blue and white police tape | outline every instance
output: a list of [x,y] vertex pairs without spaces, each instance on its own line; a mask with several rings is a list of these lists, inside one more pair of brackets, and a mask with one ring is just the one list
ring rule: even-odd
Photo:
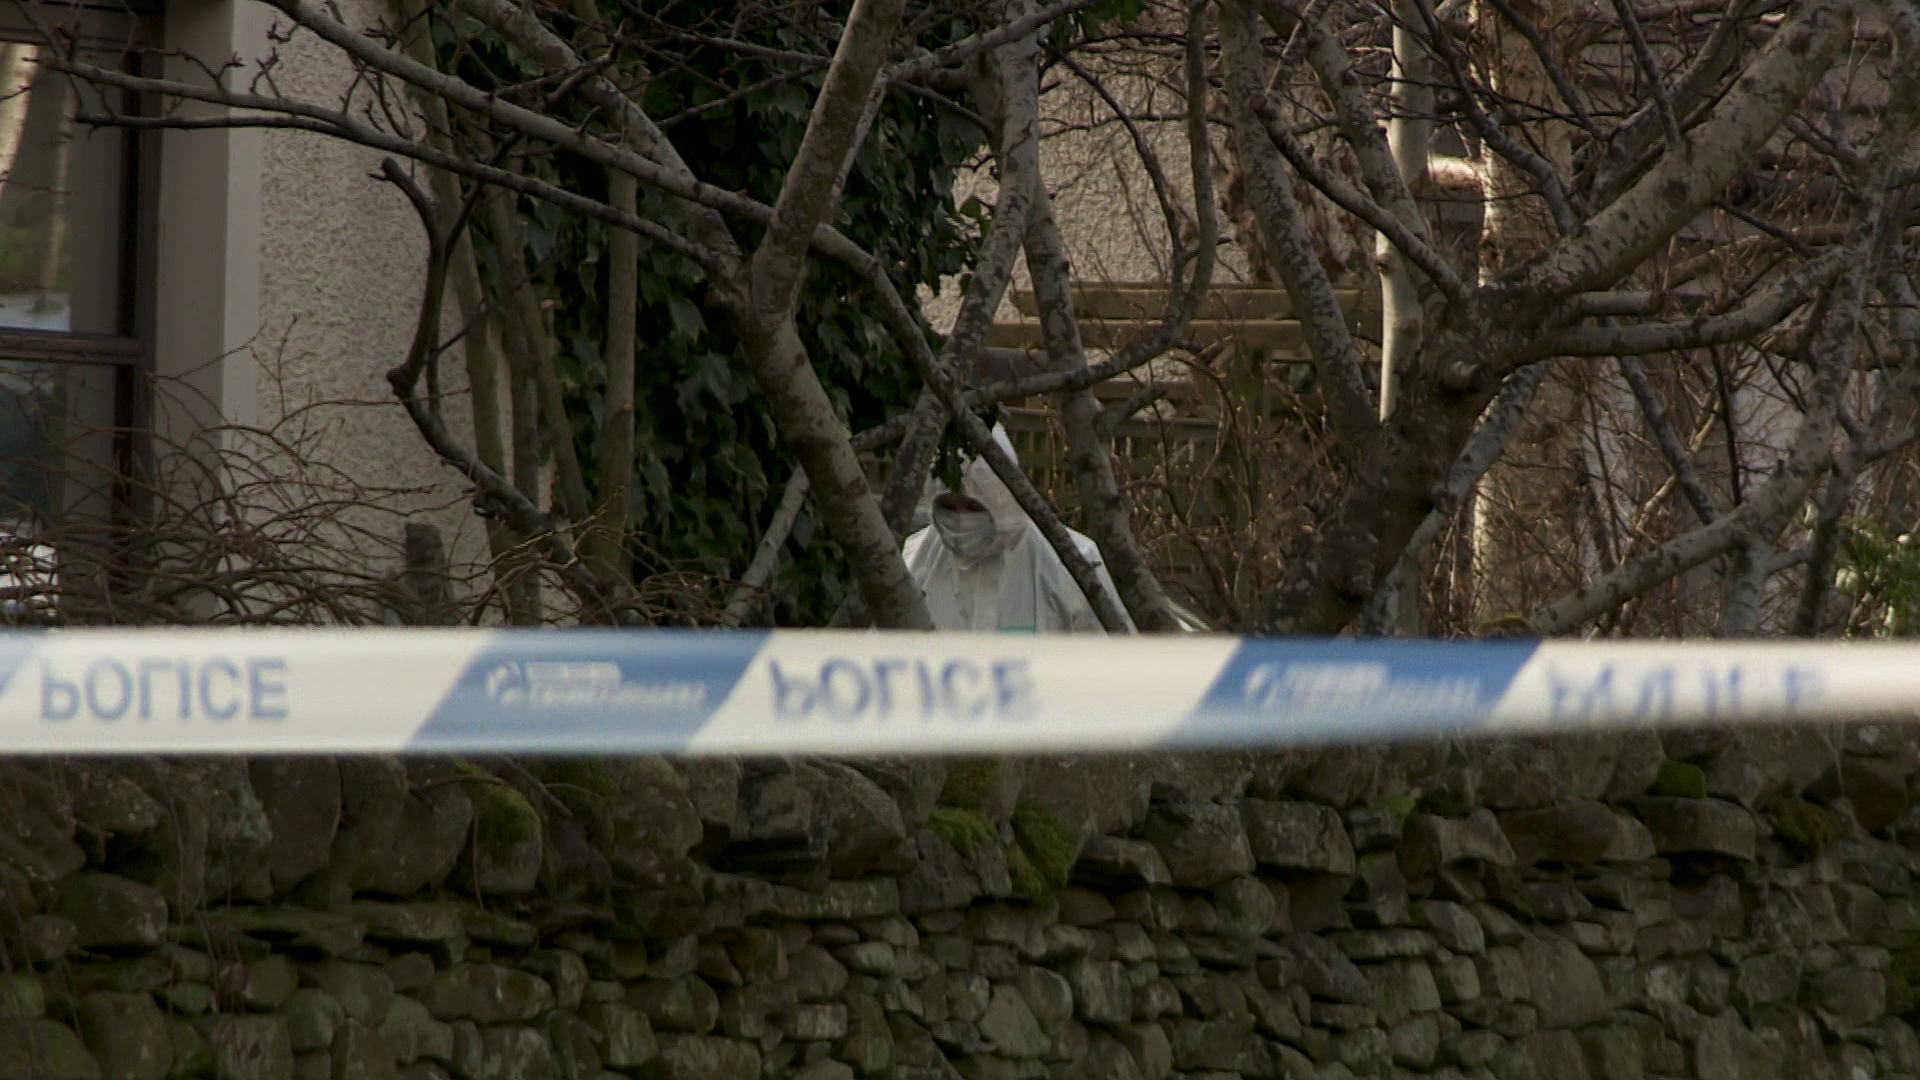
[[0,754],[463,752],[720,754],[997,753],[1319,745],[1477,733],[1590,730],[1650,724],[1739,723],[1876,717],[1920,707],[1920,646],[1880,644],[1608,642],[1411,643],[1198,637],[1114,638],[774,631],[248,630],[59,631],[0,633]]

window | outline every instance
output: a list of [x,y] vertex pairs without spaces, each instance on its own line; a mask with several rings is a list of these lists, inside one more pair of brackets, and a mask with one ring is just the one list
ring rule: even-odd
[[78,124],[76,114],[139,111],[130,94],[103,100],[101,89],[78,82],[42,63],[52,48],[75,48],[87,63],[139,72],[151,14],[110,0],[38,0],[0,12],[0,614],[18,612],[21,592],[46,591],[46,572],[64,535],[97,532],[127,512],[133,434],[140,419],[136,394],[148,353],[151,318],[141,301],[148,203],[143,199],[144,137],[132,131]]

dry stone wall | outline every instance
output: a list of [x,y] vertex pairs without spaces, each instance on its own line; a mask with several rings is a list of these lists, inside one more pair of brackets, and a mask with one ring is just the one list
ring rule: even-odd
[[348,759],[0,762],[0,1080],[956,1080],[1401,1080],[1920,1080],[1913,981],[1920,973],[1919,815],[1908,810],[1919,761],[1906,728],[1864,727],[1413,746],[1306,754],[968,762]]

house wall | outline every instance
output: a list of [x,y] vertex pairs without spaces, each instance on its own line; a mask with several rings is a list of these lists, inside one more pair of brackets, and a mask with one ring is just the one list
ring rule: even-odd
[[[317,561],[345,562],[352,571],[381,573],[394,558],[404,521],[424,521],[440,526],[458,561],[485,558],[484,533],[465,503],[466,485],[430,453],[395,400],[384,374],[405,357],[421,297],[425,245],[419,221],[398,189],[376,180],[381,154],[304,131],[167,131],[160,154],[154,426],[161,472],[175,484],[206,491],[210,462],[238,497],[235,510],[265,520],[295,504],[351,503],[321,535],[334,550]],[[249,63],[236,78],[244,83],[259,60],[273,55],[276,89],[294,99],[337,104],[353,76],[340,52],[304,33],[279,41],[271,8],[244,0],[183,0],[167,9],[168,44],[200,58],[238,57]],[[439,365],[446,412],[457,431],[469,431],[460,354],[455,349]],[[384,5],[350,0],[341,7],[350,23],[374,25]],[[278,492],[248,487],[249,481],[269,474],[285,481]],[[204,78],[183,58],[169,72],[176,78]]]

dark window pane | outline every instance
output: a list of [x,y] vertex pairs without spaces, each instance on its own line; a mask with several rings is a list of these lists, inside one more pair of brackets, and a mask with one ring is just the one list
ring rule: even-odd
[[33,535],[46,531],[51,524],[101,518],[106,510],[114,442],[114,371],[111,367],[82,364],[38,364],[0,360],[0,534]]
[[124,135],[115,129],[97,130],[74,124],[71,81],[38,65],[39,47],[29,43],[0,43],[0,327],[111,333],[121,330]]

